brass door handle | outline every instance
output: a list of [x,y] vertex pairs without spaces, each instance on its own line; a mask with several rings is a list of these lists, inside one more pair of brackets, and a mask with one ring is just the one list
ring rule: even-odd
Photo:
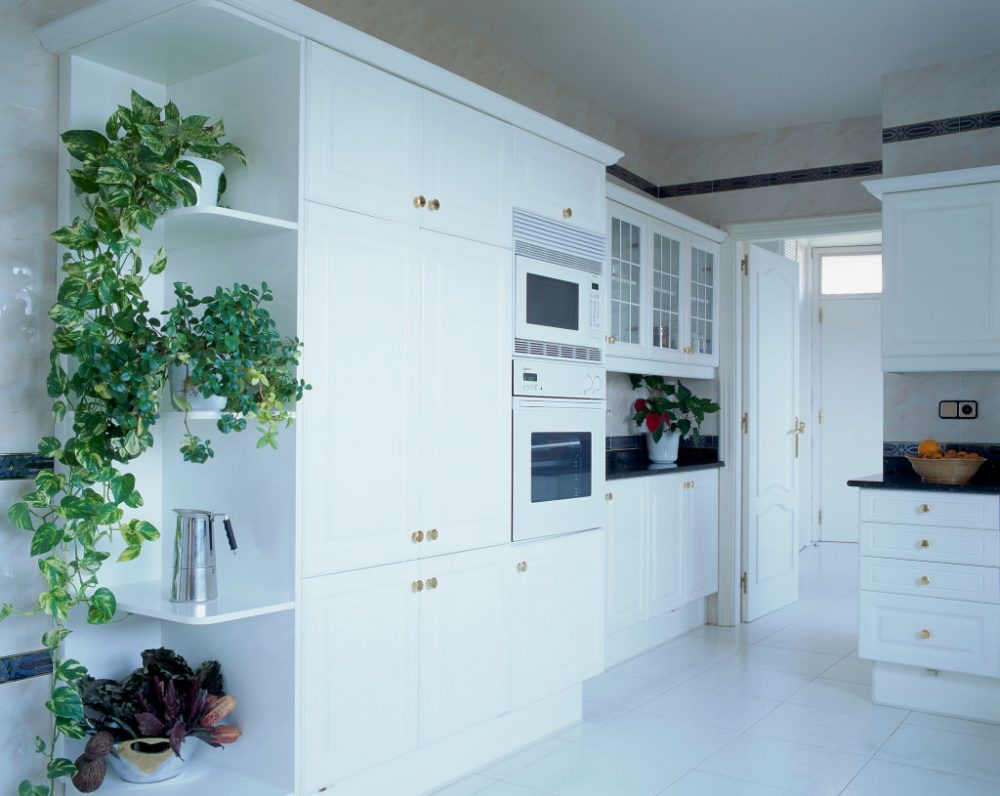
[[921,576],[918,581],[919,584],[924,586],[929,585],[931,581],[929,577],[927,576]]
[[424,539],[424,533],[421,529],[417,531],[412,533],[411,536],[411,541],[414,543],[421,543]]
[[918,510],[922,513],[930,513],[932,509],[929,504],[924,503],[919,505]]
[[929,548],[930,544],[929,540],[925,539],[921,539],[918,544],[920,548],[925,548],[923,549]]
[[411,591],[415,593],[423,591],[424,587],[424,583],[422,580],[418,580],[411,583]]
[[795,458],[799,458],[799,436],[804,433],[806,426],[805,422],[795,418],[793,431],[794,437],[794,452]]
[[433,212],[439,210],[441,206],[439,200],[435,198],[436,199],[431,199],[428,203],[428,209]]
[[562,216],[566,219],[570,219],[573,214],[572,208],[566,208],[562,209]]
[[418,209],[425,207],[427,203],[425,198],[423,195],[419,195],[413,198],[413,203],[414,207]]
[[430,542],[438,539],[439,533],[436,528],[431,528],[427,533],[427,538]]
[[438,580],[436,577],[432,577],[427,580],[426,584],[428,589],[431,590],[436,589],[438,585]]
[[926,629],[922,629],[918,634],[920,638],[924,640],[929,639],[931,635],[930,631]]

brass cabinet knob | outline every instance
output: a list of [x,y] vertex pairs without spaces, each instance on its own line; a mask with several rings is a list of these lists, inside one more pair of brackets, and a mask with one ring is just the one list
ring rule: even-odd
[[927,576],[921,576],[918,581],[920,585],[929,585],[931,581],[929,577]]
[[428,209],[433,212],[439,210],[441,206],[439,200],[435,198],[436,199],[431,199],[428,203]]
[[613,493],[609,492],[605,494],[605,501],[609,501],[613,500]]
[[565,219],[570,219],[573,214],[572,208],[565,208],[562,210],[562,214]]
[[929,630],[924,629],[919,632],[919,638],[926,640],[930,638],[931,634]]
[[413,198],[413,203],[415,208],[420,209],[426,206],[427,203],[425,198],[423,195],[419,195]]
[[422,591],[424,587],[424,583],[422,580],[418,580],[411,583],[411,591],[416,593]]
[[431,541],[437,540],[439,534],[437,528],[431,528],[427,533],[427,539]]
[[921,539],[918,544],[920,548],[927,548],[931,545],[930,544],[929,540],[925,539]]
[[616,337],[612,335],[613,336],[607,336],[606,339],[607,343],[612,345],[616,343],[617,342],[617,338]]
[[436,577],[432,577],[427,580],[426,584],[428,589],[431,590],[436,589],[438,585],[438,580]]
[[931,513],[931,506],[925,503],[919,505],[918,510],[922,513]]
[[522,561],[517,563],[516,568],[517,571],[522,573],[526,571],[528,567],[528,562]]
[[414,543],[421,543],[424,539],[424,533],[421,529],[417,531],[412,533],[411,536],[411,541]]

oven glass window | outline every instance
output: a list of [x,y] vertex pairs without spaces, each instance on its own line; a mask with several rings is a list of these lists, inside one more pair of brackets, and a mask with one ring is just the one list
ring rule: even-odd
[[579,283],[556,279],[527,272],[526,277],[526,323],[575,331],[579,329]]
[[531,503],[537,503],[587,497],[591,496],[592,446],[591,434],[584,432],[536,432],[531,434]]

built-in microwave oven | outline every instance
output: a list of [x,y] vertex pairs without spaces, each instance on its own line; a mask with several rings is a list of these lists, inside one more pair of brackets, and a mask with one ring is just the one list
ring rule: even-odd
[[518,356],[542,357],[588,363],[601,363],[604,334],[602,319],[602,306],[604,237],[522,211],[514,210],[515,288],[514,354]]

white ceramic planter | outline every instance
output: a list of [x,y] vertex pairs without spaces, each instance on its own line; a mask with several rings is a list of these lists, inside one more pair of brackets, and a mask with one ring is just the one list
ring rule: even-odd
[[185,155],[181,159],[191,162],[198,168],[202,181],[200,186],[192,180],[191,184],[194,188],[197,196],[196,207],[217,207],[219,181],[224,169],[223,164],[207,159],[190,155]]
[[227,400],[224,396],[203,396],[194,385],[184,383],[188,369],[182,366],[177,367],[171,367],[169,377],[171,398],[173,406],[180,411],[185,409],[183,399],[187,400],[188,408],[193,411],[222,411],[226,408]]
[[675,463],[678,457],[679,445],[682,435],[680,431],[665,431],[662,435],[659,442],[654,442],[652,433],[646,431],[647,443],[647,449],[650,461],[657,464],[666,464]]
[[114,772],[124,781],[142,784],[160,782],[178,776],[193,757],[201,743],[196,739],[186,739],[182,745],[180,758],[174,754],[165,738],[146,738],[121,742],[116,745],[107,759]]

